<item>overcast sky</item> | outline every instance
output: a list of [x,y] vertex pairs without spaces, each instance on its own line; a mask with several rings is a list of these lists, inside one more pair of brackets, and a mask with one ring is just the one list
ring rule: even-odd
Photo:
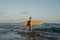
[[50,22],[55,23],[60,23],[60,0],[0,0],[0,22],[17,22],[26,21],[30,16],[34,19],[32,20],[43,20],[44,22],[48,22],[52,23]]

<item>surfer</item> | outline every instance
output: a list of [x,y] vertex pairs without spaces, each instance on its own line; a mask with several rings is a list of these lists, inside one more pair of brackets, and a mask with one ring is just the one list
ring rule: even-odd
[[31,25],[38,25],[43,24],[43,21],[39,20],[32,20],[32,16],[31,18],[30,16],[28,21],[24,21],[20,23],[22,26],[29,26],[29,31],[32,31],[32,27],[34,26]]
[[32,17],[30,17],[28,23],[27,24],[29,27],[29,31],[32,31]]

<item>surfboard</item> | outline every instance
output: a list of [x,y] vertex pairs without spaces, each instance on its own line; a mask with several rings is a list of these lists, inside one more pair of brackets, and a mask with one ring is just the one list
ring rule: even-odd
[[[43,21],[39,20],[32,20],[32,25],[38,25],[43,24]],[[25,26],[27,26],[28,22],[29,21],[24,21],[20,23],[20,25]]]

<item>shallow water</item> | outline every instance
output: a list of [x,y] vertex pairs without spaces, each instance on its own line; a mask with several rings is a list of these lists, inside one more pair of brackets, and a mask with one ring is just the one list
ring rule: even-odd
[[[23,34],[18,34],[18,32],[16,30],[22,30],[23,29],[25,30],[24,28],[26,27],[23,27],[18,24],[0,24],[0,40],[60,40],[60,33],[44,32],[44,34],[43,34],[44,36],[39,36],[39,35],[36,36],[33,36],[34,34],[30,34],[28,35],[28,34],[23,35]],[[53,27],[56,27],[57,26],[58,29],[60,27],[60,25],[57,24],[43,24],[43,25],[40,25],[38,27],[37,26],[35,28],[39,28],[40,27],[40,28],[46,28],[49,27],[50,28],[52,27],[52,25],[54,25]],[[38,34],[40,34],[39,31]],[[28,28],[27,29],[28,30]],[[34,27],[33,28],[34,28]]]

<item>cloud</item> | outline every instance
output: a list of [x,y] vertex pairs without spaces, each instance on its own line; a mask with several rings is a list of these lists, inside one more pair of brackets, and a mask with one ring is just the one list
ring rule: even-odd
[[31,14],[28,12],[21,12],[21,14]]
[[0,15],[1,15],[5,12],[3,10],[1,13],[0,11]]

